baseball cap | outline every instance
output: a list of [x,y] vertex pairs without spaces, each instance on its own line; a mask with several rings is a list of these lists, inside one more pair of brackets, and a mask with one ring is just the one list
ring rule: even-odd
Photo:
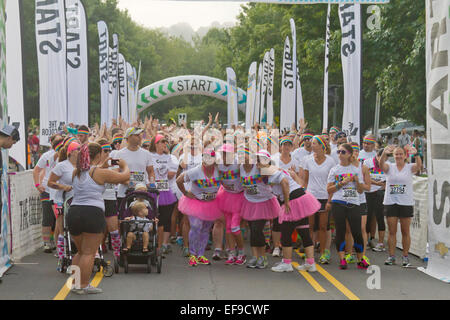
[[130,127],[132,128],[127,129],[126,133],[125,134],[125,138],[129,138],[132,135],[137,135],[141,134],[144,130],[140,128]]
[[12,137],[13,140],[17,142],[20,141],[20,135],[18,130],[19,129],[14,126],[11,125],[7,125],[0,130],[0,134],[1,133],[7,136]]

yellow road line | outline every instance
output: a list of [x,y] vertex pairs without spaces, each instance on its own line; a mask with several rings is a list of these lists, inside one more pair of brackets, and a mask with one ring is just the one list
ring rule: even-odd
[[[349,299],[352,300],[360,300],[360,298],[358,297],[346,287],[336,279],[324,269],[319,265],[316,262],[316,266],[319,273],[323,276],[340,291]],[[295,250],[296,253],[301,257],[301,253],[298,251],[300,250]]]
[[[323,293],[327,292],[309,273],[305,271],[303,271],[297,270],[307,281],[316,291],[320,293]],[[300,265],[298,263],[294,262],[292,262],[292,266],[295,268],[296,268]]]
[[[58,293],[53,299],[54,300],[65,300],[68,295],[69,294],[72,287],[73,278],[69,278],[65,283],[62,288]],[[103,277],[103,268],[101,267],[99,273],[98,271],[91,282],[91,286],[96,287],[99,285]]]

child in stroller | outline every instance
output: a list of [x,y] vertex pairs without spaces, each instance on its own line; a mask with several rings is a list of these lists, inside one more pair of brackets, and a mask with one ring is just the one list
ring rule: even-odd
[[[148,209],[144,201],[136,201],[131,207],[131,211],[134,216],[125,218],[126,221],[136,221],[136,223],[130,225],[126,240],[126,248],[123,248],[123,253],[128,253],[132,246],[133,242],[137,240],[142,238],[142,253],[148,253],[149,238],[149,234],[153,229],[153,224],[147,219],[148,215]],[[157,219],[154,220],[157,222]]]

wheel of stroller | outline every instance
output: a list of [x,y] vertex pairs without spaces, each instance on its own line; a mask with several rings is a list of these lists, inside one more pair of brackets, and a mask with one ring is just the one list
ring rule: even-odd
[[112,265],[108,265],[103,268],[103,273],[105,277],[110,277],[114,274],[114,270]]
[[151,267],[152,269],[152,259],[150,255],[147,260],[147,273],[151,273],[152,272]]
[[157,260],[157,273],[159,274],[161,273],[162,263],[162,256],[160,255],[158,255]]
[[120,269],[119,266],[118,258],[116,257],[114,257],[114,271],[117,275],[118,274]]
[[151,264],[156,267],[157,259],[157,250],[159,250],[155,248],[152,254],[151,255]]
[[127,275],[128,272],[128,260],[126,255],[123,256],[123,261],[124,271]]

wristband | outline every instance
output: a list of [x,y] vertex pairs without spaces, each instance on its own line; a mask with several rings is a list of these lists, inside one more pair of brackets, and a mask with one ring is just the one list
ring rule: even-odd
[[41,184],[36,184],[35,186],[37,189],[40,185]]
[[339,184],[337,181],[335,185],[337,191],[338,190],[340,189]]

